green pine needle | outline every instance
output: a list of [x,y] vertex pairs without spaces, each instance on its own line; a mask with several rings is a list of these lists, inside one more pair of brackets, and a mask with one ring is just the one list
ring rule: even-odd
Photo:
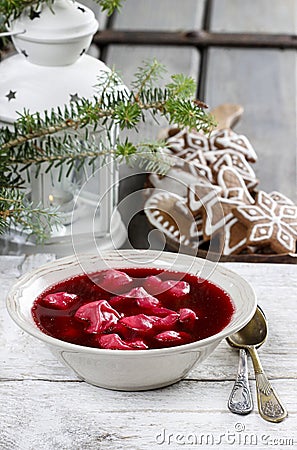
[[106,11],[109,16],[116,10],[120,10],[122,6],[122,0],[94,0],[98,2],[96,3],[100,3],[100,4],[102,11]]
[[142,66],[138,67],[137,71],[134,76],[135,79],[132,81],[131,85],[138,94],[142,92],[146,89],[152,89],[157,82],[162,79],[163,75],[166,71],[166,67],[154,58],[152,61],[147,60],[142,62]]
[[132,129],[136,127],[140,121],[142,116],[142,112],[140,106],[136,103],[120,102],[114,109],[113,118],[116,124],[118,124],[121,130],[128,129]]
[[4,19],[5,23],[8,24],[11,19],[15,19],[19,17],[25,8],[31,8],[35,11],[39,11],[43,4],[47,4],[51,8],[55,0],[1,0],[0,5],[0,14]]
[[185,99],[190,99],[194,97],[196,89],[196,83],[194,79],[190,77],[188,77],[183,74],[176,74],[171,76],[172,82],[167,84],[166,87],[169,91],[171,97],[177,97]]
[[33,205],[33,203],[29,201],[25,194],[15,189],[8,190],[3,187],[0,191],[0,233],[2,234],[12,229],[14,229],[30,238],[32,236],[39,242],[43,242],[49,235],[53,228],[59,225],[60,223],[59,217],[57,209],[44,208],[40,205]]

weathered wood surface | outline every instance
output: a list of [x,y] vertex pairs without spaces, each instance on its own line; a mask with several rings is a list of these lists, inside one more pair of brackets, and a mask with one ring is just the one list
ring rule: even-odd
[[[1,296],[0,301],[0,396],[1,400],[0,417],[0,450],[72,450],[99,449],[118,450],[170,448],[210,448],[223,449],[244,447],[264,449],[268,446],[275,448],[295,448],[297,444],[296,422],[297,418],[296,392],[297,364],[297,341],[296,337],[297,323],[296,307],[297,289],[297,274],[295,265],[227,264],[228,267],[242,275],[251,282],[269,321],[269,339],[259,352],[266,372],[288,409],[290,417],[280,424],[270,424],[261,419],[256,410],[248,416],[243,417],[232,415],[228,410],[226,404],[236,372],[238,354],[223,342],[203,364],[195,368],[186,379],[170,387],[152,391],[135,393],[110,391],[94,387],[78,380],[74,374],[55,359],[43,344],[19,330],[8,316],[5,307],[5,295],[20,274],[55,258],[53,255],[35,255],[30,257],[0,257]],[[255,400],[254,376],[250,372],[252,392]],[[248,367],[252,371],[251,360]]]
[[256,2],[252,0],[214,0],[211,23],[211,30],[217,32],[240,32],[279,33],[296,34],[297,26],[297,5],[295,0],[257,0]]
[[121,12],[119,13],[115,22],[114,29],[147,30],[173,31],[178,30],[188,30],[200,28],[202,23],[202,19],[204,12],[205,0],[187,0],[181,3],[177,0],[127,0],[123,5]]
[[296,201],[296,114],[297,108],[296,97],[296,55],[290,51],[237,49],[211,49],[209,53],[206,100],[210,105],[228,102],[242,104],[245,111],[239,124],[234,128],[239,132],[248,136],[258,155],[258,162],[255,166],[255,170],[260,183],[259,187],[269,192],[278,190]]
[[[259,156],[259,160],[255,167],[256,172],[260,182],[260,188],[269,191],[278,190],[297,201],[297,189],[296,156],[297,152],[296,139],[297,102],[296,79],[297,74],[296,55],[295,51],[240,49],[216,49],[212,48],[209,54],[207,73],[206,101],[212,104],[218,104],[226,101],[242,104],[245,110],[242,119],[236,129],[249,137]],[[241,0],[214,0],[211,22],[211,31],[218,32],[245,32],[278,33],[297,34],[297,8],[295,0],[260,0],[256,2]]]

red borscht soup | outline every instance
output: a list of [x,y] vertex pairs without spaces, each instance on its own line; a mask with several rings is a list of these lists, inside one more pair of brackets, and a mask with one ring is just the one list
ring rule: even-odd
[[107,270],[88,275],[84,274],[59,282],[45,291],[35,300],[32,310],[34,321],[43,332],[57,339],[84,346],[108,349],[133,350],[142,350],[177,346],[206,338],[219,332],[230,322],[234,309],[230,296],[219,287],[209,281],[200,279],[194,275],[152,268],[137,268],[133,269]]

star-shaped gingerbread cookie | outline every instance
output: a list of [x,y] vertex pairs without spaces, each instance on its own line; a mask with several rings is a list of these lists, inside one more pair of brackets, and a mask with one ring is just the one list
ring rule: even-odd
[[238,220],[247,227],[247,244],[260,247],[269,245],[277,253],[296,253],[297,227],[297,206],[293,205],[283,205],[279,204],[263,191],[260,191],[257,195],[255,204],[251,205],[239,205],[232,211]]

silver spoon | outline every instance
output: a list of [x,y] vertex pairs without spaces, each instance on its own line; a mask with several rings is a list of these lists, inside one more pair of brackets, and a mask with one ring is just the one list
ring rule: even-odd
[[231,346],[238,348],[242,348],[248,350],[252,359],[255,373],[256,381],[257,397],[259,412],[262,418],[271,422],[279,422],[283,420],[287,417],[287,412],[285,408],[282,404],[277,394],[270,384],[264,372],[256,349],[260,347],[266,340],[268,332],[267,321],[261,308],[257,307],[255,314],[249,323],[241,330],[226,339]]
[[[247,356],[245,349],[240,348],[239,353],[239,361],[237,375],[236,380],[234,384],[229,398],[228,405],[229,410],[233,413],[241,415],[245,415],[250,413],[253,409],[253,402],[249,384],[248,379]],[[230,342],[227,340],[228,344]]]

